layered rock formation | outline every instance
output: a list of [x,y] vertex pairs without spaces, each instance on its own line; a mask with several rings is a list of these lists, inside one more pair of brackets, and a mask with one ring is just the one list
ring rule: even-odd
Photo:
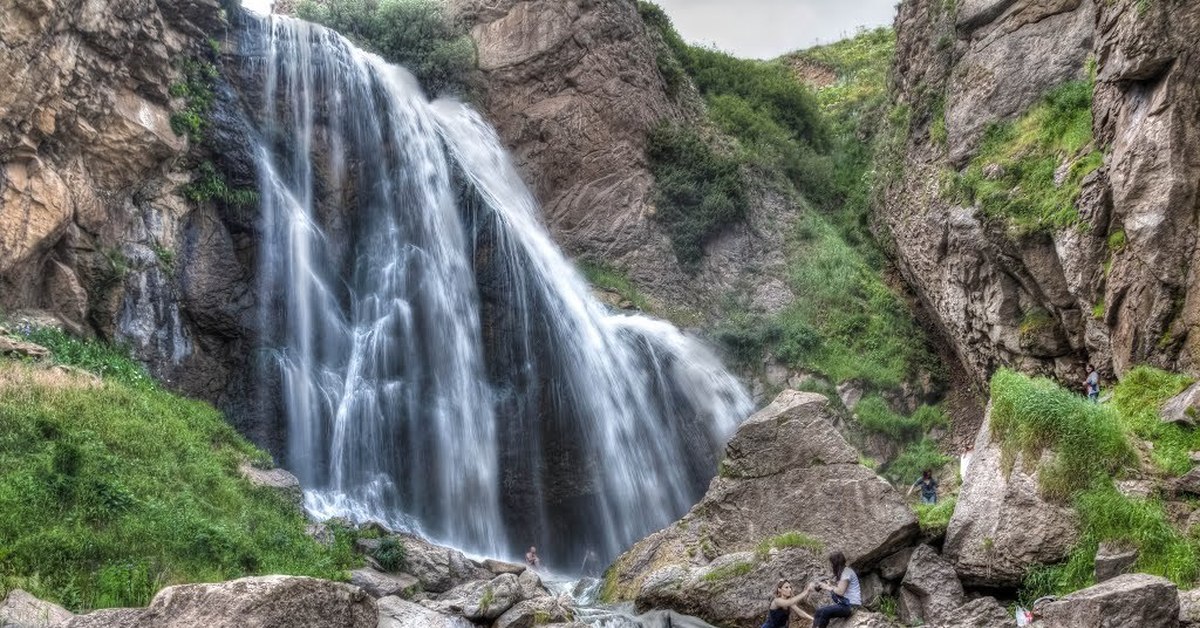
[[789,577],[799,586],[810,578],[823,577],[828,569],[826,550],[841,549],[855,568],[868,568],[909,543],[918,533],[915,518],[888,484],[858,462],[858,456],[831,424],[824,396],[785,390],[772,404],[743,423],[728,445],[719,478],[714,479],[705,497],[680,521],[639,542],[616,562],[604,579],[606,597],[634,600],[640,609],[665,607],[723,625],[759,625],[770,586],[779,577]]
[[698,124],[700,105],[693,93],[672,100],[656,65],[656,41],[643,24],[635,2],[628,0],[453,0],[459,15],[469,23],[479,51],[479,64],[486,87],[484,110],[514,155],[526,181],[542,205],[546,221],[557,241],[571,256],[619,268],[659,304],[712,313],[714,301],[729,293],[749,294],[756,309],[773,312],[787,305],[794,296],[783,282],[783,243],[794,201],[766,188],[754,192],[746,223],[730,228],[706,246],[706,257],[696,275],[686,272],[676,259],[666,232],[654,219],[653,180],[645,155],[647,133],[662,120]]
[[[1195,267],[1200,142],[1196,125],[1200,12],[1190,5],[1129,0],[970,0],[952,5],[936,0],[903,2],[896,23],[898,44],[893,98],[913,116],[902,148],[904,173],[888,186],[875,213],[875,224],[903,272],[963,362],[979,381],[1001,364],[1081,382],[1083,363],[1092,361],[1108,376],[1143,362],[1195,373],[1200,354],[1190,332],[1200,317]],[[1095,59],[1094,147],[1105,152],[1104,166],[1084,180],[1077,207],[1082,224],[1050,233],[1018,234],[1001,220],[985,218],[979,208],[948,201],[947,174],[963,167],[978,150],[987,125],[1013,120],[1058,85],[1087,76],[1088,59]],[[944,111],[944,135],[939,136],[940,111]]]
[[[189,140],[172,128],[172,112],[185,106],[172,87],[184,84],[184,64],[213,57],[229,30],[217,0],[89,2],[49,0],[32,3],[7,0],[0,4],[0,72],[11,78],[0,99],[0,311],[10,314],[39,309],[60,320],[69,331],[128,344],[158,377],[180,391],[231,407],[250,394],[230,391],[230,373],[246,367],[251,326],[256,325],[253,286],[255,220],[208,202],[194,202],[184,194],[197,175]],[[219,89],[207,132],[246,142],[230,112],[221,110],[228,93]],[[249,384],[243,377],[233,387]]]

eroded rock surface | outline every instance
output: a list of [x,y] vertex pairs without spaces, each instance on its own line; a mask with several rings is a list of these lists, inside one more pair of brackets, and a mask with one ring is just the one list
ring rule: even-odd
[[[1187,269],[1195,267],[1200,177],[1200,131],[1194,123],[1200,113],[1200,12],[1167,4],[1130,0],[976,0],[949,5],[938,0],[903,2],[896,21],[898,45],[893,90],[897,103],[912,115],[903,149],[903,171],[889,186],[873,217],[900,268],[964,364],[981,383],[1001,364],[1070,381],[1082,381],[1084,363],[1093,362],[1105,377],[1121,374],[1141,362],[1196,373],[1200,346],[1190,332],[1200,320],[1200,279]],[[973,206],[961,206],[947,190],[948,176],[977,153],[983,132],[991,123],[1015,120],[1056,86],[1086,77],[1089,57],[1096,61],[1093,119],[1095,146],[1106,151],[1104,166],[1085,179],[1076,205],[1081,225],[1047,233],[1021,234]],[[945,142],[930,133],[944,110]]]
[[[644,539],[618,560],[606,575],[606,594],[613,598],[635,600],[639,609],[667,608],[726,625],[761,625],[762,602],[779,573],[786,573],[798,586],[828,570],[826,551],[841,549],[854,567],[869,566],[904,546],[917,535],[915,518],[888,484],[858,462],[857,455],[831,424],[824,396],[785,390],[772,404],[744,422],[727,446],[720,477],[714,479],[705,497],[680,521]],[[789,539],[803,548],[780,541]]]
[[20,589],[12,589],[0,604],[0,626],[7,628],[56,628],[71,619],[74,615],[65,609],[55,604],[41,600]]
[[1056,628],[1112,628],[1136,626],[1146,628],[1174,628],[1179,625],[1180,607],[1177,589],[1174,584],[1164,578],[1142,574],[1128,574],[1071,594],[1060,600],[1046,605],[1042,613],[1044,624]]

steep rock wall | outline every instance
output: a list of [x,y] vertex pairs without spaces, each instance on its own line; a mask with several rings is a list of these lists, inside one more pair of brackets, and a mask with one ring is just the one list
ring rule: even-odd
[[[0,311],[11,316],[34,311],[44,318],[58,319],[73,333],[98,336],[129,345],[160,379],[181,392],[213,401],[231,410],[253,396],[243,389],[250,379],[230,377],[246,365],[256,312],[252,290],[255,263],[254,216],[187,199],[184,192],[196,176],[185,157],[195,147],[172,129],[171,114],[182,102],[171,94],[172,85],[182,82],[181,62],[200,56],[214,56],[229,31],[218,0],[1,0],[0,73],[11,78],[0,96]],[[222,109],[229,97],[228,88],[219,87],[209,126],[215,144],[245,145],[236,116]],[[245,420],[245,431],[255,437],[260,424]],[[243,164],[243,184],[253,184],[254,174]],[[239,152],[226,150],[226,162]]]
[[794,298],[782,280],[784,236],[795,201],[764,186],[754,192],[746,223],[731,227],[707,244],[705,259],[697,273],[687,273],[676,260],[666,231],[654,220],[653,181],[645,155],[647,133],[661,120],[697,124],[702,110],[695,93],[672,100],[656,66],[657,44],[644,26],[634,0],[454,0],[456,11],[471,27],[486,91],[482,107],[517,160],[526,181],[542,204],[546,220],[556,240],[571,256],[619,268],[661,305],[713,313],[718,298],[731,293],[748,294],[757,310],[778,311]]
[[[876,230],[968,370],[981,382],[1002,364],[1071,381],[1081,380],[1084,362],[1093,361],[1105,375],[1119,374],[1140,362],[1195,372],[1199,348],[1190,333],[1198,319],[1194,267],[1200,144],[1197,140],[1197,37],[1200,33],[1200,6],[1177,1],[1015,0],[965,0],[956,5],[937,0],[903,2],[896,23],[898,47],[892,87],[895,104],[912,113],[903,144],[903,173],[885,186],[873,217]],[[1010,121],[1030,109],[1052,88],[1087,76],[1087,64],[1093,57],[1097,63],[1093,112],[1095,145],[1104,152],[1104,166],[1084,179],[1078,202],[1080,225],[1045,233],[1021,234],[979,210],[948,199],[947,180],[977,153],[985,130],[993,123]],[[936,138],[940,111],[944,111],[944,139]],[[1046,318],[1030,325],[1030,313]]]

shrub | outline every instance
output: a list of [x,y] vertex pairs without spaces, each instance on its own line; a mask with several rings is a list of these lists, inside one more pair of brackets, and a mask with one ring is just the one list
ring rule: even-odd
[[395,537],[386,537],[380,541],[379,545],[372,554],[375,559],[385,571],[392,572],[396,572],[400,571],[405,567],[407,560],[406,548],[402,541]]
[[993,438],[999,441],[1010,465],[1018,453],[1024,454],[1027,464],[1037,464],[1045,450],[1053,450],[1053,456],[1038,467],[1042,492],[1049,498],[1064,501],[1076,492],[1106,481],[1115,474],[1136,463],[1136,456],[1125,435],[1120,418],[1114,410],[1067,391],[1048,379],[1028,377],[1007,369],[1000,369],[991,380],[992,413],[991,424]]
[[900,485],[906,485],[915,481],[925,469],[929,469],[935,473],[956,460],[953,456],[947,456],[939,451],[936,443],[927,437],[911,444],[903,450],[899,456],[888,465],[884,474],[887,478]]
[[475,65],[475,48],[463,25],[454,23],[450,18],[448,4],[439,0],[340,0],[333,2],[318,0],[301,0],[296,14],[303,19],[315,22],[336,30],[361,47],[375,52],[391,63],[402,65],[412,72],[426,91],[433,95],[449,92],[465,92],[468,88],[468,78]]
[[663,123],[655,127],[648,137],[647,154],[655,180],[656,219],[664,224],[670,236],[677,258],[686,267],[696,268],[703,256],[703,245],[724,228],[744,218],[747,204],[745,186],[738,161],[714,150],[703,138],[690,128]]

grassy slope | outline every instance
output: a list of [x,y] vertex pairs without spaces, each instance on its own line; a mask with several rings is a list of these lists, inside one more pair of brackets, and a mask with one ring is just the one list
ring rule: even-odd
[[306,536],[304,515],[277,493],[251,487],[235,470],[241,460],[267,461],[270,457],[241,438],[211,406],[171,394],[154,384],[137,365],[110,348],[43,331],[34,337],[52,347],[57,360],[78,365],[106,375],[102,383],[29,364],[0,361],[0,467],[6,470],[0,477],[0,589],[20,588],[78,611],[109,607],[145,605],[159,588],[175,583],[222,580],[253,574],[280,573],[342,579],[352,560],[348,540],[341,533],[333,548],[322,547]]
[[[1169,477],[1185,469],[1175,466],[1173,453],[1150,469],[1143,469],[1132,443],[1147,438],[1158,449],[1179,451],[1185,448],[1176,428],[1162,429],[1147,426],[1151,417],[1158,422],[1158,406],[1187,383],[1179,376],[1142,367],[1128,374],[1116,389],[1114,403],[1095,404],[1043,378],[1031,378],[1003,369],[992,379],[992,430],[1009,458],[1022,451],[1035,460],[1045,448],[1056,452],[1040,468],[1041,491],[1049,498],[1073,504],[1081,520],[1081,538],[1064,564],[1036,568],[1028,575],[1022,597],[1028,601],[1049,593],[1062,594],[1093,584],[1094,557],[1099,543],[1112,540],[1140,548],[1136,570],[1169,578],[1182,587],[1191,587],[1200,573],[1200,549],[1195,538],[1172,527],[1159,495],[1144,500],[1127,497],[1116,490],[1113,480],[1150,474]],[[1193,443],[1194,434],[1188,431],[1186,438]]]

